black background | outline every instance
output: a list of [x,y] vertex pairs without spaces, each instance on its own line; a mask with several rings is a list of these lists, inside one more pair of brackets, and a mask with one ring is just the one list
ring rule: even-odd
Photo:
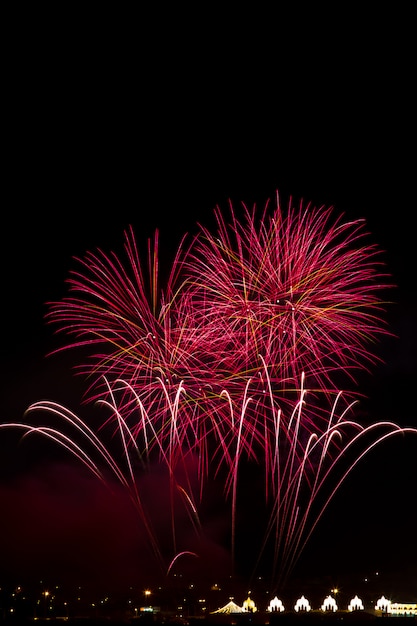
[[[261,206],[278,191],[284,206],[290,197],[319,205],[331,205],[348,219],[365,217],[374,241],[385,251],[384,259],[396,285],[387,317],[396,338],[385,338],[376,351],[383,361],[364,381],[363,415],[416,427],[415,398],[416,311],[415,248],[415,48],[410,16],[401,12],[368,15],[342,8],[338,14],[308,15],[301,8],[292,15],[240,13],[236,15],[192,14],[178,10],[157,15],[88,14],[22,15],[10,17],[4,65],[2,132],[2,297],[1,422],[21,421],[28,404],[46,397],[78,410],[83,388],[65,357],[45,357],[57,342],[43,318],[47,302],[66,295],[65,282],[74,257],[97,247],[122,252],[124,230],[132,223],[140,246],[159,228],[162,253],[170,260],[184,232],[194,233],[196,223],[213,224],[213,207],[244,202]],[[416,583],[416,436],[386,443],[363,462],[336,497],[303,555],[298,576],[338,576],[351,571],[353,580],[379,569],[396,582]],[[28,462],[14,447],[6,433],[1,466],[1,579],[38,570],[53,571],[53,551],[64,557],[69,532],[63,519],[78,508],[79,546],[91,540],[91,528],[97,532],[96,548],[122,565],[124,550],[108,547],[125,532],[127,543],[135,531],[101,496],[92,511],[85,502],[71,502],[75,492],[65,474],[45,488],[45,468],[39,470],[35,453]],[[59,506],[55,504],[56,492],[62,493]]]

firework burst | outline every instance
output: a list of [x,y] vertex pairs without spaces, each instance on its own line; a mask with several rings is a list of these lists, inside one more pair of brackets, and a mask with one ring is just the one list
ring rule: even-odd
[[[213,234],[202,226],[191,244],[181,242],[164,286],[159,286],[158,232],[148,245],[147,268],[143,269],[132,228],[126,234],[125,248],[127,263],[100,250],[77,260],[81,268],[71,273],[68,280],[70,295],[58,303],[51,303],[47,319],[70,338],[63,349],[83,346],[88,348],[88,360],[79,367],[80,372],[88,375],[90,383],[86,397],[92,401],[107,396],[109,390],[102,380],[123,378],[138,395],[162,430],[180,381],[187,400],[187,418],[182,423],[200,437],[213,430],[213,414],[216,424],[229,420],[230,411],[224,400],[224,389],[235,413],[249,383],[252,400],[246,416],[253,433],[255,423],[262,430],[270,412],[269,392],[271,385],[288,413],[297,405],[301,377],[307,375],[309,389],[330,392],[329,399],[342,385],[342,374],[352,379],[354,371],[368,367],[378,359],[371,350],[380,335],[389,334],[382,318],[384,302],[378,295],[390,287],[377,246],[367,243],[363,220],[344,223],[341,218],[332,219],[332,208],[315,208],[309,204],[295,209],[290,201],[287,213],[281,209],[277,195],[276,207],[270,212],[269,201],[261,213],[242,205],[240,216],[230,204],[230,225],[217,207],[215,214],[219,231]],[[127,395],[123,417],[128,418],[129,407],[136,408]],[[320,401],[311,420],[322,420]]]
[[[230,202],[230,218],[229,223],[218,207],[215,212],[218,229],[214,234],[204,227],[186,256],[182,269],[186,277],[185,291],[197,327],[203,327],[211,340],[205,343],[205,357],[226,381],[253,378],[266,368],[271,381],[280,391],[297,388],[303,372],[308,372],[310,387],[335,390],[342,370],[352,381],[354,371],[367,367],[378,359],[371,350],[380,336],[388,333],[382,317],[384,303],[379,294],[390,286],[377,246],[368,243],[364,220],[342,222],[342,216],[333,219],[333,208],[316,208],[309,204],[295,208],[290,200],[286,213],[282,210],[277,196],[276,206],[271,212],[268,200],[262,213],[243,204],[239,213]],[[261,368],[260,355],[265,363]]]
[[[189,545],[179,545],[175,527],[179,501],[195,533],[201,533],[200,511],[209,484],[221,485],[222,496],[230,505],[231,551],[235,555],[237,522],[245,496],[241,473],[248,467],[261,471],[266,517],[265,535],[258,554],[271,552],[273,577],[277,584],[288,576],[328,503],[355,465],[378,443],[397,433],[415,432],[384,421],[365,428],[349,417],[356,392],[339,393],[341,380],[355,382],[355,371],[368,368],[379,359],[372,350],[380,337],[389,333],[383,320],[384,292],[391,286],[377,247],[368,243],[363,220],[343,222],[342,217],[333,218],[333,209],[292,203],[283,212],[278,197],[272,211],[268,201],[261,212],[242,204],[239,212],[230,204],[230,221],[216,208],[217,233],[200,225],[192,242],[181,241],[164,285],[159,284],[159,250],[158,231],[148,245],[146,264],[142,263],[131,227],[125,234],[125,263],[115,253],[88,252],[68,278],[69,295],[60,302],[50,303],[47,320],[68,338],[62,349],[81,348],[89,355],[77,370],[89,380],[85,399],[105,406],[108,411],[98,434],[66,408],[45,401],[28,407],[28,416],[48,413],[61,421],[72,433],[53,427],[18,424],[1,425],[44,435],[71,452],[99,478],[104,479],[103,465],[127,488],[142,520],[157,558],[169,573],[179,554],[195,554]],[[164,468],[169,486],[172,548],[165,556],[143,496],[142,480],[157,467]],[[101,439],[109,427],[122,445],[121,465]]]

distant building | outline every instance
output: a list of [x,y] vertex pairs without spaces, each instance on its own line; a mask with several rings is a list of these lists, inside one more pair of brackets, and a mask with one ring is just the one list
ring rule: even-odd
[[399,603],[395,602],[390,604],[390,614],[398,616],[417,616],[417,603]]

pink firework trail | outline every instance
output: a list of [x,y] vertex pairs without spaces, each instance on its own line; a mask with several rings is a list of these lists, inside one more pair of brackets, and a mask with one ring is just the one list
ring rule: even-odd
[[[230,222],[216,208],[217,233],[202,227],[188,246],[182,239],[163,289],[159,285],[158,232],[149,244],[145,272],[130,228],[125,237],[126,265],[115,255],[97,251],[77,260],[80,269],[69,274],[69,296],[51,305],[47,319],[69,338],[62,350],[81,347],[89,349],[90,359],[78,368],[90,380],[85,399],[105,406],[110,413],[101,426],[101,437],[67,409],[44,401],[28,408],[28,415],[40,412],[54,415],[72,432],[28,423],[2,425],[44,435],[70,451],[97,476],[104,480],[103,466],[128,489],[159,561],[168,573],[180,555],[195,553],[178,540],[176,518],[180,505],[196,535],[203,532],[199,513],[208,486],[220,483],[224,500],[230,504],[231,551],[237,553],[237,521],[246,495],[242,475],[246,468],[261,469],[267,524],[258,555],[271,553],[272,576],[277,586],[284,583],[330,500],[354,467],[374,446],[393,435],[417,432],[386,421],[365,427],[348,418],[357,393],[340,393],[340,381],[355,382],[355,370],[367,369],[379,359],[370,351],[379,337],[389,334],[382,319],[385,290],[391,287],[377,247],[368,243],[363,220],[345,222],[332,218],[332,208],[290,205],[284,213],[278,199],[272,211],[268,202],[260,214],[242,204],[239,214],[230,203]],[[169,484],[172,549],[167,562],[142,492],[143,476],[163,467]],[[101,439],[108,427],[121,444],[122,465]]]
[[[265,429],[261,442],[258,435],[251,438],[245,426],[246,412],[251,401],[250,391],[243,397],[240,413],[229,417],[227,429],[220,424],[216,430],[217,443],[227,457],[229,470],[221,479],[224,500],[230,504],[231,549],[233,554],[240,549],[235,540],[238,518],[242,519],[247,502],[247,487],[241,476],[242,469],[263,467],[265,472],[266,522],[263,539],[259,545],[259,561],[266,555],[271,568],[271,578],[276,588],[282,588],[333,496],[358,463],[377,445],[394,436],[417,433],[416,428],[403,428],[392,422],[379,422],[366,427],[349,418],[353,406],[343,402],[343,396],[339,391],[328,411],[326,426],[311,431],[307,390],[301,388],[299,401],[292,414],[287,417],[283,414],[276,399],[271,394],[271,418]],[[27,417],[37,414],[54,417],[61,425],[53,426],[25,423],[2,424],[0,428],[20,428],[26,436],[36,434],[50,439],[72,454],[100,480],[108,484],[114,479],[126,489],[142,522],[155,556],[164,572],[168,575],[179,558],[186,554],[198,555],[183,543],[191,536],[183,531],[186,518],[189,530],[196,536],[202,536],[204,531],[199,512],[200,505],[204,503],[204,491],[195,479],[195,461],[207,442],[198,438],[193,442],[181,440],[175,424],[179,423],[182,410],[187,411],[187,404],[173,403],[171,418],[173,425],[169,441],[154,430],[153,421],[132,389],[130,391],[137,403],[138,420],[143,425],[133,433],[121,415],[126,397],[126,384],[119,380],[111,390],[112,402],[100,401],[108,408],[111,419],[108,425],[116,420],[120,454],[115,449],[114,433],[109,445],[103,444],[103,432],[99,438],[88,425],[66,408],[48,401],[34,403],[27,409]],[[161,466],[164,470],[169,500],[165,503],[172,530],[171,555],[167,555],[159,548],[163,537],[158,535],[158,519],[153,519],[148,506],[148,496],[143,481],[154,472],[161,478]],[[209,474],[212,481],[221,473],[219,466],[211,464]],[[159,448],[159,463],[154,463],[151,456]],[[118,406],[117,397],[120,393],[122,405]],[[258,563],[254,563],[253,572],[257,571]],[[178,398],[182,397],[180,384]]]

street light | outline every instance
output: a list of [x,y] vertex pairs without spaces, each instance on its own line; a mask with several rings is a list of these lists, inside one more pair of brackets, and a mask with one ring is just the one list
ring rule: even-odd
[[43,592],[44,598],[44,614],[46,618],[47,616],[47,598],[50,596],[49,591],[45,591]]

